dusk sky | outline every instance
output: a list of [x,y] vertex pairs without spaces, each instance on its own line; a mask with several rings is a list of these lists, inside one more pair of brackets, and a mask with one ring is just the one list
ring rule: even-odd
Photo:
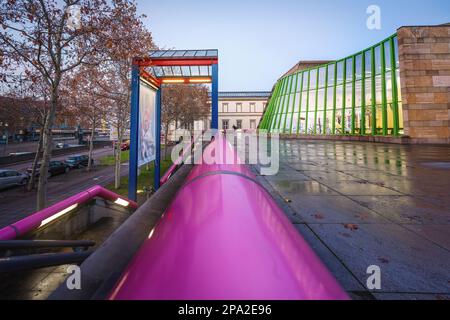
[[[284,0],[271,1],[261,0],[236,0],[218,1],[188,0],[157,1],[138,0],[140,13],[147,14],[145,22],[152,32],[156,44],[163,49],[219,49],[219,91],[233,91],[270,90],[278,78],[299,60],[332,60],[350,55],[374,44],[395,33],[398,27],[406,25],[428,25],[441,24],[450,22],[450,0],[341,0],[296,1]],[[366,25],[368,15],[365,11],[369,5],[378,5],[381,9],[382,30],[369,30]]]

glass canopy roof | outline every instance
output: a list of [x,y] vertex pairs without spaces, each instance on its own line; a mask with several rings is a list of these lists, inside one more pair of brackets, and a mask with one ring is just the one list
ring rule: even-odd
[[148,69],[154,76],[158,78],[173,77],[211,77],[211,66],[153,66]]
[[172,58],[177,59],[181,58],[190,59],[214,58],[218,58],[218,50],[214,49],[208,49],[204,50],[156,50],[150,51],[149,58],[154,60],[159,59],[168,59]]
[[197,78],[197,80],[208,78],[209,80],[212,75],[212,64],[217,63],[218,57],[218,49],[202,49],[200,50],[154,50],[149,52],[149,63],[146,69],[152,76],[158,79],[175,78]]

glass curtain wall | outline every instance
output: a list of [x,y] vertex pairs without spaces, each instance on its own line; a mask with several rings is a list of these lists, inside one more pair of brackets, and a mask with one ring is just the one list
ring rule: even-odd
[[349,57],[328,64],[305,70],[286,76],[280,79],[275,86],[259,128],[274,132],[288,134],[328,135],[374,135],[397,136],[403,134],[402,102],[400,88],[399,65],[397,36],[396,34],[374,46]]

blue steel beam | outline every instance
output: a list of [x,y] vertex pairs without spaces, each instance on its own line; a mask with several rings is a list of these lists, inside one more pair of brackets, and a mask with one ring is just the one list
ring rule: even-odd
[[131,94],[130,135],[130,142],[131,140],[130,149],[129,172],[128,198],[133,201],[137,201],[137,189],[138,167],[138,148],[139,126],[139,98],[140,76],[140,70],[139,65],[133,64],[132,69]]
[[213,64],[212,67],[212,90],[211,94],[212,114],[211,129],[216,130],[220,129],[219,128],[218,111],[218,64]]
[[160,177],[161,155],[161,106],[162,86],[156,93],[156,124],[155,129],[156,127],[156,154],[155,161],[154,184],[154,188],[156,192],[159,189],[160,185]]

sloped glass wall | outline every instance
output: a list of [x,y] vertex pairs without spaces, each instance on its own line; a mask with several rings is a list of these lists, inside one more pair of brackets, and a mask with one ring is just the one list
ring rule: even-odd
[[374,46],[349,57],[324,65],[300,71],[282,78],[277,82],[259,127],[268,131],[289,134],[328,135],[374,135],[397,136],[403,134],[403,122],[399,70],[397,35],[396,34]]

